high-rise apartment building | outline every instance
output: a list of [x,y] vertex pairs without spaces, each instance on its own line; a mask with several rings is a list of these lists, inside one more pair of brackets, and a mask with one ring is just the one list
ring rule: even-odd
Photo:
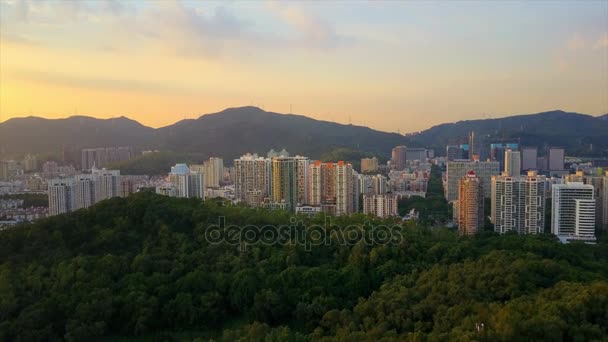
[[484,196],[488,199],[491,195],[491,177],[500,174],[499,163],[495,161],[493,162],[467,161],[452,161],[447,163],[446,179],[447,177],[445,192],[447,201],[450,202],[458,200],[458,185],[460,180],[467,175],[469,171],[473,171],[477,177],[481,180],[484,192]]
[[546,178],[533,171],[529,171],[527,176],[510,176],[505,172],[502,176],[492,176],[491,216],[495,231],[502,234],[507,232],[514,231],[520,234],[536,234],[544,232],[545,218],[545,193]]
[[276,204],[285,203],[285,208],[289,211],[294,211],[297,204],[297,185],[296,164],[294,158],[286,157],[276,157],[271,160],[272,166],[272,194],[271,198],[272,202]]
[[388,181],[386,176],[378,174],[379,175],[376,175],[372,176],[372,185],[373,193],[376,194],[383,194],[387,193],[389,189],[388,186]]
[[361,172],[363,173],[376,172],[378,169],[378,160],[375,156],[371,158],[362,158],[361,161]]
[[69,212],[73,210],[74,202],[73,196],[74,196],[74,179],[56,179],[49,181],[48,185],[49,207],[49,216],[53,216]]
[[10,175],[9,164],[7,161],[1,160],[0,161],[0,181],[8,181]]
[[602,221],[601,219],[602,226],[601,224],[602,229],[607,230],[608,230],[608,171],[606,171],[602,183],[602,197],[603,195],[602,202]]
[[36,156],[30,155],[32,154],[28,154],[24,157],[23,164],[23,165],[25,172],[30,172],[38,170],[38,165]]
[[212,157],[203,163],[203,171],[205,183],[205,188],[217,188],[220,186],[220,182],[223,178],[224,168],[223,159],[216,157]]
[[296,204],[306,204],[308,201],[308,184],[309,158],[302,156],[295,156],[293,158],[295,162],[296,184]]
[[468,171],[466,175],[459,180],[458,187],[458,227],[460,235],[472,235],[477,233],[483,229],[484,221],[484,194],[482,180],[478,177],[476,175],[474,171]]
[[[271,180],[272,170],[271,159],[260,157],[256,154],[246,154],[234,160],[234,171],[235,195],[238,200],[244,202],[249,205],[251,205],[248,199],[248,193],[255,194],[255,201],[258,202],[258,197],[267,198],[271,196],[272,178]],[[259,195],[255,190],[259,191]]]
[[352,171],[352,165],[341,161],[334,163],[323,163],[319,161],[315,161],[309,165],[308,181],[308,188],[309,204],[315,206],[322,206],[324,211],[337,215],[349,214],[357,210],[358,206],[355,196],[359,195],[354,193],[360,187],[354,181],[359,177]]
[[562,184],[554,184],[552,187],[552,213],[551,232],[556,235],[594,240],[595,218],[595,206],[594,189],[592,185],[579,182],[570,182]]
[[349,214],[354,212],[353,197],[353,174],[352,165],[339,160],[336,166],[336,180],[335,184],[336,210],[336,215],[342,215]]
[[121,176],[119,170],[107,170],[104,168],[100,169],[92,168],[92,175],[95,186],[95,194],[96,202],[114,197],[120,196],[120,190]]
[[89,207],[103,200],[115,197],[120,196],[120,188],[121,180],[120,171],[114,170],[98,169],[94,168],[91,174],[78,174],[68,178],[52,179],[48,184],[49,210],[49,215],[51,216],[69,212],[75,210]]
[[385,218],[393,216],[398,216],[398,200],[397,196],[390,194],[373,194],[367,195],[367,194],[363,196],[363,213],[367,215],[371,215],[376,216],[381,218]]
[[538,149],[535,147],[524,147],[521,149],[522,163],[522,170],[527,171],[534,170],[538,170],[537,162],[538,154]]
[[521,173],[521,156],[519,151],[512,150],[507,148],[504,152],[505,156],[504,157],[504,171],[510,176],[519,176]]
[[105,148],[101,148],[83,149],[81,152],[81,170],[89,170],[95,167],[99,168],[107,165],[108,164],[131,159],[131,149],[128,147],[109,147]]
[[407,155],[407,147],[405,146],[398,146],[392,149],[392,167],[397,170],[401,170],[405,169],[406,165]]
[[199,198],[204,199],[205,197],[203,173],[192,172],[186,164],[177,164],[171,168],[171,172],[169,174],[169,181],[175,189],[176,197],[191,198]]

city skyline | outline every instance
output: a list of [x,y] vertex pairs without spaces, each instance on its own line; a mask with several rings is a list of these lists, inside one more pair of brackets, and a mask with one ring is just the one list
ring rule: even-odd
[[255,105],[272,112],[302,114],[315,119],[360,125],[384,131],[414,132],[445,122],[548,111],[556,109],[599,115],[608,113],[608,33],[608,2],[504,3],[436,2],[420,3],[310,3],[126,2],[101,1],[63,2],[4,1],[0,5],[1,33],[0,120],[32,115],[50,118],[66,117],[77,114],[103,118],[127,116],[153,128],[231,107]]

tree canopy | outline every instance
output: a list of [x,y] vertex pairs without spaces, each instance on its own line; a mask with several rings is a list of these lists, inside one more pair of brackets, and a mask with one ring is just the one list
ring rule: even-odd
[[[488,231],[474,237],[459,237],[455,232],[442,228],[431,229],[363,216],[297,218],[303,222],[295,228],[295,234],[306,233],[298,243],[292,236],[281,243],[209,239],[209,231],[225,218],[226,225],[239,226],[238,233],[255,226],[296,226],[288,213],[231,206],[221,201],[171,198],[149,193],[139,193],[126,198],[114,198],[85,209],[0,231],[0,341],[126,339],[251,341],[386,340],[467,340],[509,341],[514,340],[604,340],[608,335],[608,245],[560,244],[552,235],[496,235]],[[365,233],[379,225],[391,225],[402,239],[383,244],[337,239],[321,244],[310,235],[313,225],[326,226],[326,234],[333,236],[349,231]]]

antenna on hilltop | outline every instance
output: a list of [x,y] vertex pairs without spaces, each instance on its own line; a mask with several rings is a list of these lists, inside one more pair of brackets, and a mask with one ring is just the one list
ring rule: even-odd
[[349,113],[348,120],[348,124],[351,125],[352,125],[351,115]]
[[290,104],[289,114],[293,114],[292,108],[292,104]]

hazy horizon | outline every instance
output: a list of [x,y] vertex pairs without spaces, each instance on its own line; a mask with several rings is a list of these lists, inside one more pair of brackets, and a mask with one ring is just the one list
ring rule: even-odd
[[370,2],[214,2],[28,1],[0,1],[0,123],[14,117],[36,116],[55,119],[79,114],[101,118],[125,116],[151,127],[160,127],[228,108],[254,105],[271,112],[300,114],[316,119],[364,126],[383,131],[415,132],[446,122],[535,113],[558,109],[598,116],[608,112],[608,2]]
[[[11,119],[25,119],[29,117],[56,120],[66,119],[77,116],[89,117],[96,119],[105,120],[114,119],[122,117],[133,120],[144,126],[156,129],[173,125],[185,119],[195,120],[207,115],[217,114],[226,110],[245,107],[249,106],[242,106],[240,107],[230,107],[214,112],[206,113],[191,117],[185,117],[179,118],[175,121],[165,125],[157,126],[149,125],[141,121],[127,115],[105,116],[98,116],[88,115],[85,113],[80,113],[63,116],[53,117],[50,118],[33,114],[24,116],[17,116],[6,119],[2,118],[1,124]],[[608,113],[598,114],[594,114],[566,111],[559,109],[553,109],[551,110],[547,110],[536,113],[520,113],[497,117],[467,118],[460,119],[456,121],[445,122],[434,124],[430,126],[416,131],[400,132],[401,134],[414,133],[422,131],[444,123],[454,123],[461,121],[484,119],[497,119],[507,117],[526,115],[533,115],[547,112],[560,111],[585,115],[589,115],[596,117],[608,115]],[[330,120],[323,118],[315,118],[302,113],[284,113],[260,108],[256,106],[252,106],[268,112],[283,115],[295,115],[302,116],[316,120],[326,121],[346,125],[350,122],[345,122]],[[398,130],[385,130],[360,124],[353,122],[349,123],[355,126],[364,126],[376,130],[391,133],[396,133]]]

